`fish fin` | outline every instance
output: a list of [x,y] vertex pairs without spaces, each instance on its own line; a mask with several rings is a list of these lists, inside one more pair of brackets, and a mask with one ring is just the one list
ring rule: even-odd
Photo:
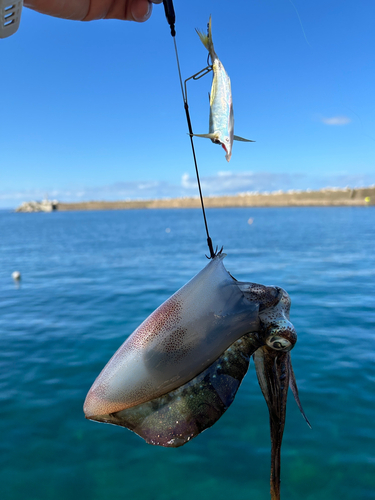
[[193,134],[193,136],[197,137],[208,138],[212,140],[213,140],[217,139],[217,135],[213,133],[210,133],[206,134]]
[[233,138],[235,140],[245,142],[255,142],[257,141],[250,140],[234,135]]
[[212,40],[211,25],[211,15],[209,20],[208,27],[208,31],[207,35],[205,34],[201,31],[197,29],[196,30],[196,31],[200,39],[206,48],[210,53],[211,54],[209,55],[214,54],[214,49]]
[[204,33],[197,29],[196,28],[196,33],[197,33],[200,39],[206,48],[208,51],[209,49],[209,39],[208,35],[204,34]]
[[128,428],[144,439],[147,443],[167,447],[178,447],[183,445],[212,425],[219,419],[232,403],[243,378],[247,372],[251,356],[258,347],[251,334],[246,334],[234,343],[211,365],[189,382],[174,390],[164,395],[142,404],[96,419]]
[[309,427],[312,428],[312,427],[304,411],[301,403],[299,397],[298,390],[294,373],[291,362],[291,360],[289,357],[289,365],[290,363],[289,370],[290,377],[289,380],[289,386],[292,391],[293,394],[296,402],[300,411],[306,422]]

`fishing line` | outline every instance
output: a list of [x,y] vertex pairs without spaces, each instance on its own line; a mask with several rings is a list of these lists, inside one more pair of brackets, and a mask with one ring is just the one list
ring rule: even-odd
[[175,37],[176,33],[175,28],[175,14],[172,0],[163,0],[163,3],[167,20],[171,30],[171,35],[173,38],[176,57],[179,77],[184,106],[189,132],[197,180],[200,198],[207,238],[207,242],[210,253],[210,259],[214,258],[216,254],[214,250],[211,238],[209,233],[202,192],[196,156],[193,139],[193,133],[186,93],[186,80],[185,83],[185,92],[182,78],[176,41]]
[[308,40],[303,26],[302,21],[300,17],[297,9],[292,1],[293,0],[289,0],[290,3],[293,7],[296,13],[302,30],[305,40],[310,47],[312,48]]

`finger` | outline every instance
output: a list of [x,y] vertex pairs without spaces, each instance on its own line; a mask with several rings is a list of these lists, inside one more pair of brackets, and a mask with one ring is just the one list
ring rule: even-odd
[[[145,22],[151,16],[152,10],[152,3],[148,0],[105,0],[110,2],[111,6],[107,11],[104,16],[93,12],[92,9],[85,20],[90,20],[103,18],[108,19],[116,19],[140,22]],[[101,5],[100,0],[97,5]],[[94,5],[94,2],[90,3]]]
[[147,0],[133,0],[131,3],[129,11],[130,11],[130,14],[134,21],[139,22],[143,22],[147,21],[150,17],[152,12],[152,4]]
[[130,11],[135,21],[140,22],[144,22],[150,18],[152,11],[152,5],[150,4],[159,4],[163,2],[163,0],[148,0],[147,11],[145,9],[145,4],[144,0],[133,0],[133,2]]
[[41,13],[60,18],[75,20],[83,20],[87,16],[90,9],[90,0],[81,0],[79,3],[75,0],[65,0],[64,2],[47,0],[24,0],[24,6]]

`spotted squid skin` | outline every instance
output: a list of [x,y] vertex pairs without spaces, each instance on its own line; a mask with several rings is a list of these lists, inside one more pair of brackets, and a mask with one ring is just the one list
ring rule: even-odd
[[95,381],[86,398],[84,411],[87,418],[111,414],[154,399],[181,386],[191,380],[209,366],[235,341],[248,332],[255,332],[259,330],[259,304],[249,302],[224,267],[222,261],[224,253],[214,258],[205,268],[150,315],[124,343],[111,359]]

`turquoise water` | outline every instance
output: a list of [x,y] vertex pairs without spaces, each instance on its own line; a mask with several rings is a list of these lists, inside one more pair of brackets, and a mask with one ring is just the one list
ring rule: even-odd
[[[181,500],[268,499],[270,451],[268,413],[252,364],[232,406],[217,424],[180,449],[154,448],[126,429],[84,420],[82,407],[85,395],[104,364],[141,321],[206,264],[203,225],[199,210],[146,210],[39,214],[17,214],[0,212],[0,499],[5,500],[60,500],[125,498],[155,500]],[[356,208],[212,209],[207,211],[214,244],[224,245],[226,253],[225,266],[237,279],[279,285],[292,295],[292,320],[298,332],[298,341],[291,354],[304,408],[314,428],[308,428],[290,396],[282,453],[282,499],[356,500],[375,499],[375,230],[375,208]],[[9,275],[15,270],[22,272],[22,284],[17,288]]]

